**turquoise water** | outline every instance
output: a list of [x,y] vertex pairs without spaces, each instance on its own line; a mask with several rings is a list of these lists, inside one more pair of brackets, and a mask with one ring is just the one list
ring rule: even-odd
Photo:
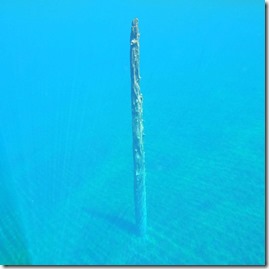
[[[3,0],[0,4],[0,179],[0,264],[73,265],[259,265],[265,264],[265,110],[264,41],[264,3],[260,1],[202,1],[129,1],[33,1]],[[146,238],[137,237],[134,216],[129,54],[129,39],[131,22],[134,17],[139,17],[141,37],[141,88],[144,98],[144,118],[147,183],[148,233]]]

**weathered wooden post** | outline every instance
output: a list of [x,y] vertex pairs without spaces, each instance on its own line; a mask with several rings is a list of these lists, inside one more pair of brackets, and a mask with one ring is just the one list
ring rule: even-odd
[[134,190],[135,212],[136,221],[138,233],[145,236],[147,228],[147,218],[146,197],[145,174],[145,157],[143,139],[144,134],[143,117],[143,100],[140,88],[140,46],[139,41],[140,35],[138,25],[138,20],[136,17],[132,22],[130,41],[130,58],[131,80],[131,95],[132,117],[133,146],[134,174]]

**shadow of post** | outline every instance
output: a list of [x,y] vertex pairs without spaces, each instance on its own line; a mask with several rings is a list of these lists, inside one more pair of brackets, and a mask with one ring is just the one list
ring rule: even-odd
[[135,224],[119,216],[91,208],[87,208],[85,209],[88,214],[95,218],[97,218],[107,222],[112,225],[132,235],[138,235],[138,230]]

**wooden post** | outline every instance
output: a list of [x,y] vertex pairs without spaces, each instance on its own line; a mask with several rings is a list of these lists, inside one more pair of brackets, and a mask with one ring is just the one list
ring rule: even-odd
[[135,212],[136,221],[138,233],[145,236],[147,228],[147,218],[146,197],[145,174],[145,157],[143,139],[144,135],[143,116],[143,100],[140,88],[140,50],[139,37],[140,37],[138,25],[138,20],[136,17],[132,22],[130,42],[130,58],[131,80],[131,95],[132,117],[133,148],[134,172],[134,190]]

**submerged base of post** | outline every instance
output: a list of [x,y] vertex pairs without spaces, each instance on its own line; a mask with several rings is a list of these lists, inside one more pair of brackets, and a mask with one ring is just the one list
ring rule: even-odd
[[146,191],[143,181],[139,182],[137,181],[135,184],[134,188],[135,204],[135,211],[136,219],[137,233],[138,235],[145,236],[147,232],[147,219],[146,200]]
[[139,37],[140,37],[138,25],[138,20],[137,18],[132,21],[131,35],[130,40],[130,58],[131,80],[131,94],[132,116],[133,144],[134,175],[134,192],[135,212],[137,228],[138,234],[143,236],[146,235],[147,229],[147,218],[146,197],[145,174],[145,157],[143,139],[144,135],[143,116],[143,100],[142,95],[140,89],[140,50]]

